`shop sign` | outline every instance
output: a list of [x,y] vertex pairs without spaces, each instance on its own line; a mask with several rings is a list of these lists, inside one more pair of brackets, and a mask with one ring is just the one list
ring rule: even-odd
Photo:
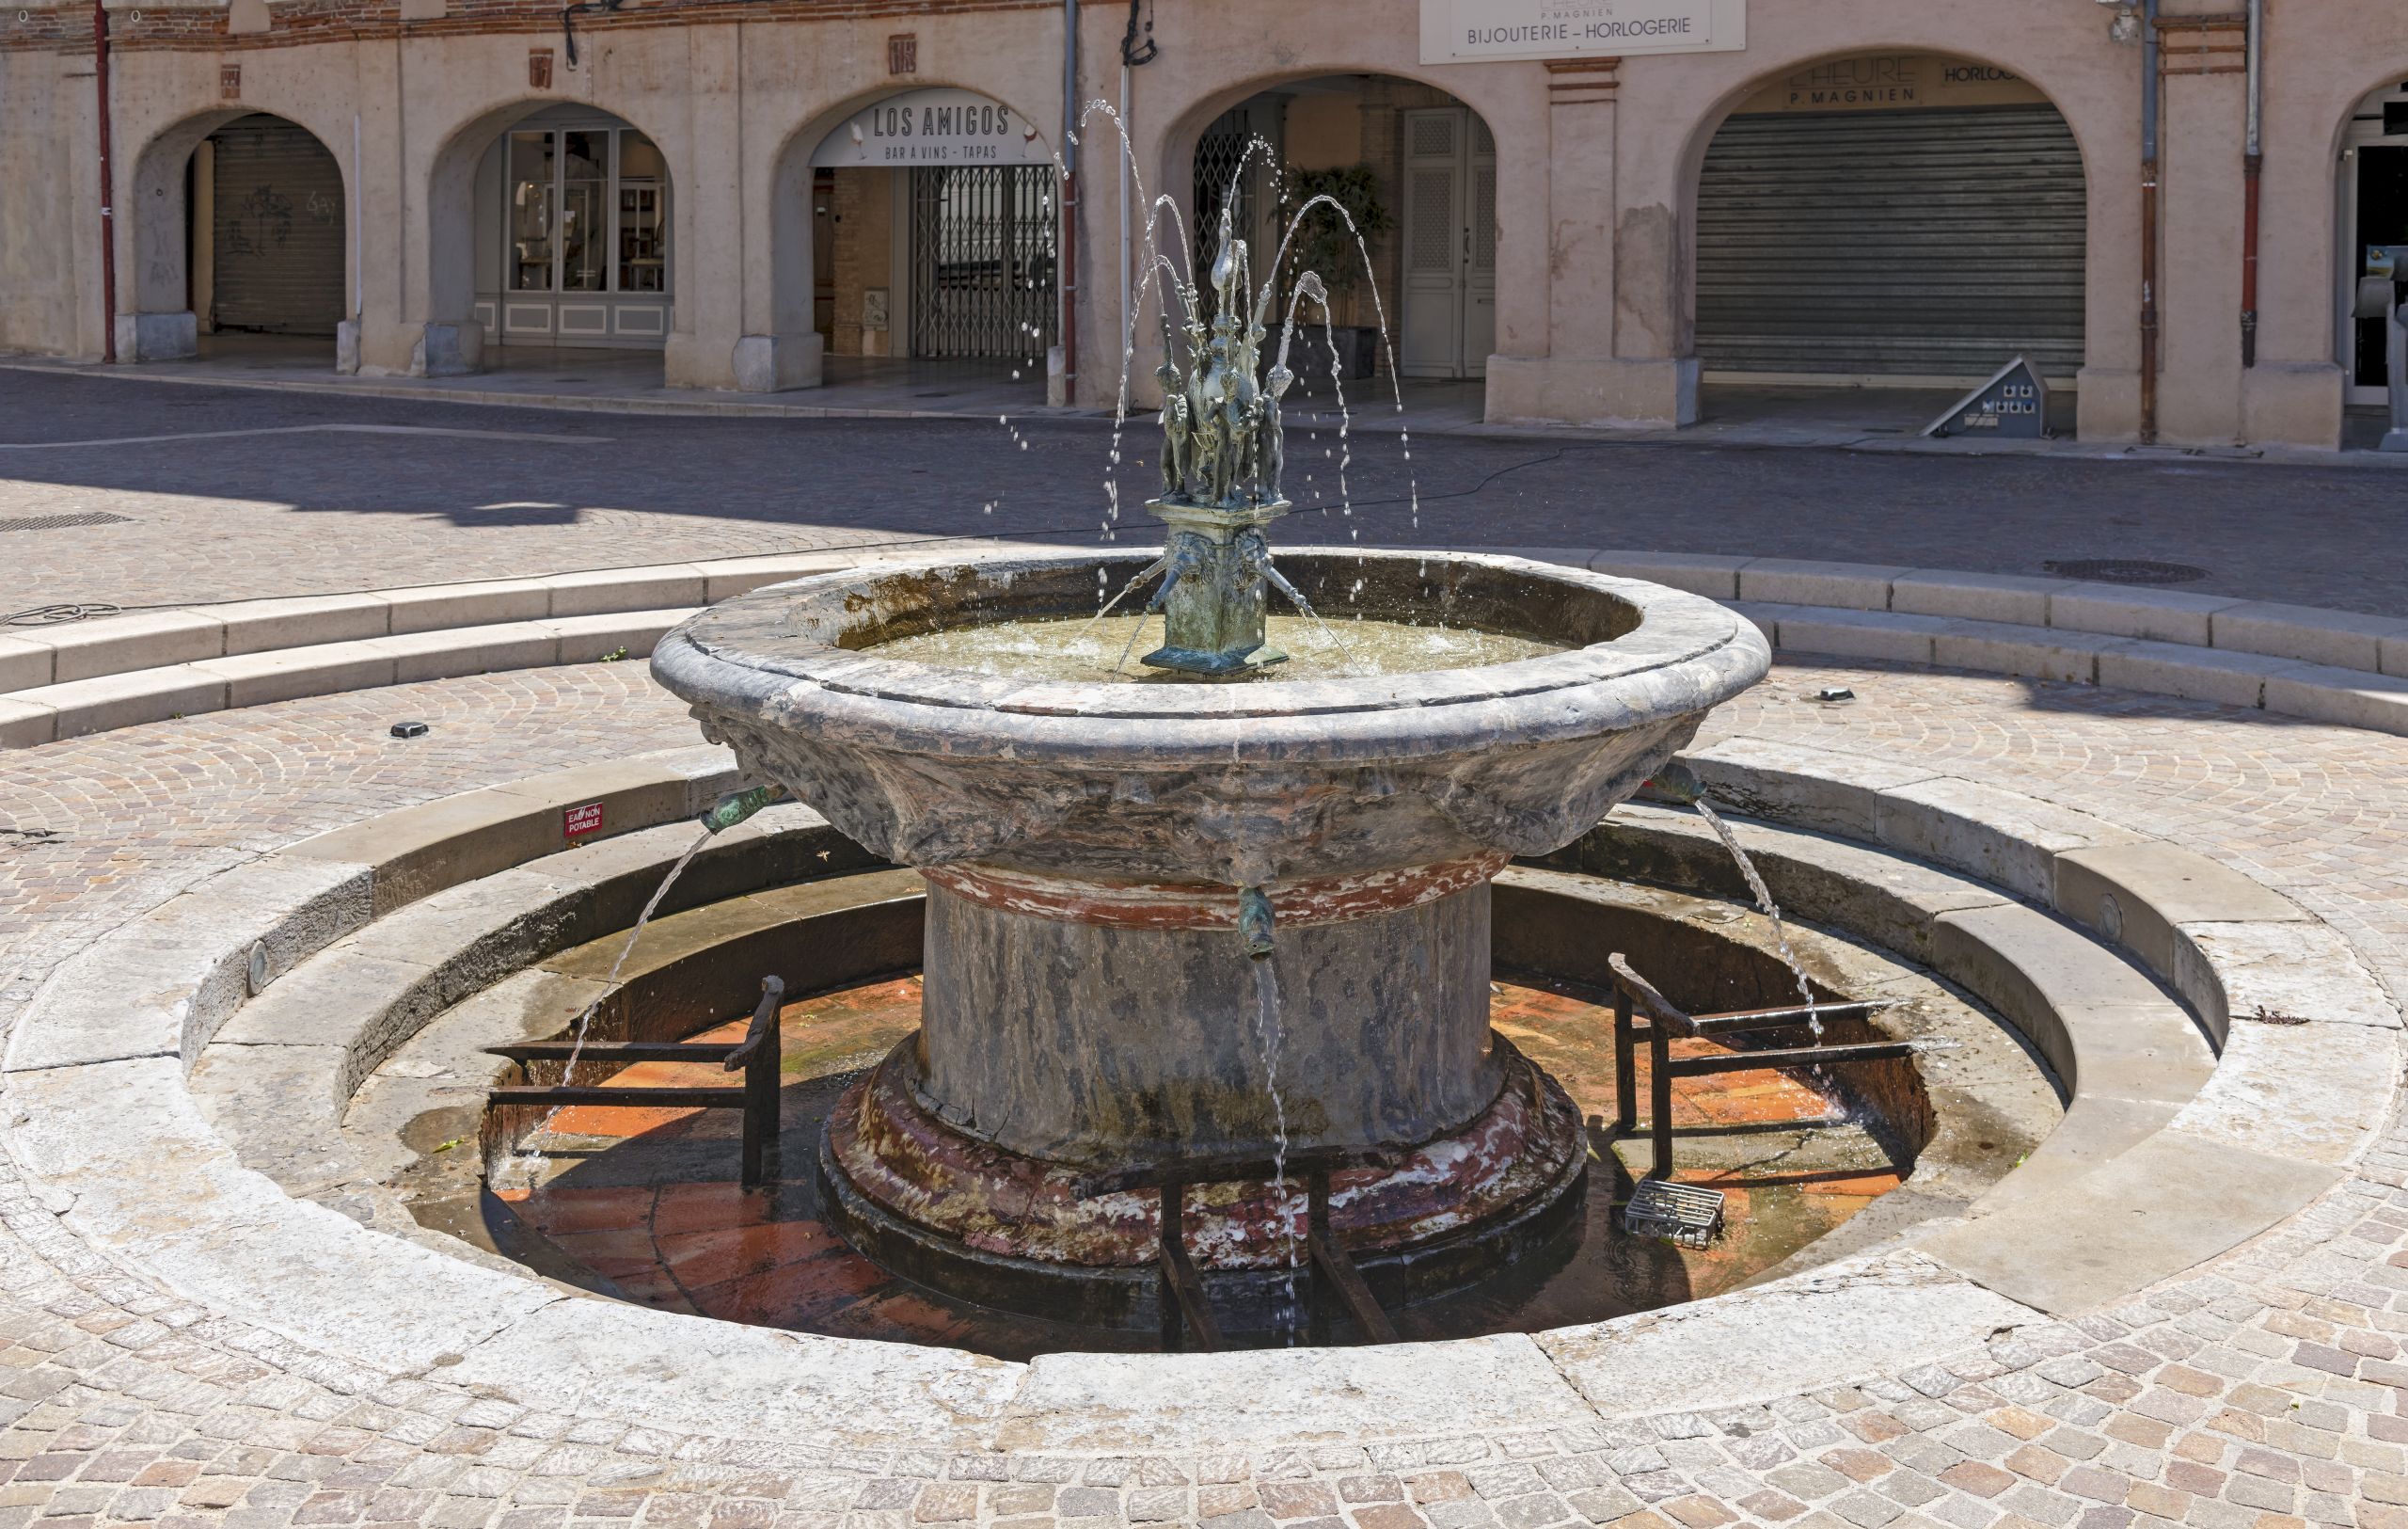
[[1829,60],[1802,68],[1765,86],[1735,109],[1735,115],[1800,112],[1814,113],[1988,106],[2046,104],[2048,98],[2025,79],[1995,66],[1946,56],[1917,54],[1880,54]]
[[957,88],[933,88],[894,95],[861,109],[824,138],[811,159],[814,167],[998,165],[1036,165],[1051,163],[1052,151],[1034,125],[1016,112],[983,95]]
[[1426,64],[1647,54],[1737,51],[1745,48],[1745,0],[1421,0],[1421,60]]

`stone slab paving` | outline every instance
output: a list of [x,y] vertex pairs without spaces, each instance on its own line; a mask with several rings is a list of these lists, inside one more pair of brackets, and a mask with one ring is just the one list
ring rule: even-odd
[[[1465,1431],[1510,1372],[1454,1363],[1430,1372],[1432,1437],[1363,1449],[1326,1426],[1303,1445],[1269,1393],[1252,1407],[1252,1442],[1225,1457],[1155,1456],[1141,1447],[849,1452],[804,1437],[771,1445],[662,1433],[611,1421],[603,1376],[577,1415],[506,1405],[448,1381],[440,1363],[409,1377],[361,1373],[165,1291],[68,1234],[54,1196],[0,1155],[0,1529],[139,1522],[242,1529],[408,1522],[450,1529],[760,1529],[971,1523],[1437,1526],[1601,1522],[1703,1529],[1738,1522],[1859,1529],[2113,1529],[2178,1523],[2204,1529],[2408,1529],[2408,1131],[2396,1123],[2335,1191],[2272,1234],[2118,1309],[2027,1328],[1861,1384],[1701,1415],[1568,1416],[1552,1427],[1507,1433]],[[588,757],[687,742],[689,725],[630,668],[593,666],[316,700],[106,735],[17,755],[0,789],[0,825],[19,829],[0,870],[6,963],[35,969],[228,860],[405,802]],[[2400,872],[2408,741],[2110,692],[1941,673],[1790,664],[1711,728],[1930,765],[2128,820],[2262,876],[2341,926],[2397,992],[2408,976],[2408,884]],[[404,709],[436,722],[430,747],[397,755],[380,725]],[[1827,709],[1801,696],[1827,682],[1852,685],[1862,700]],[[25,1123],[0,1098],[0,1142]]]
[[[99,600],[131,608],[337,592],[956,536],[1086,537],[1107,518],[1108,422],[1022,420],[832,421],[668,419],[282,393],[0,370],[0,619],[38,605]],[[2188,590],[2408,616],[2408,542],[2397,526],[2403,482],[2396,473],[2166,456],[2144,461],[1879,456],[1831,451],[1421,435],[1406,463],[1395,434],[1362,433],[1352,450],[1301,423],[1290,429],[1290,492],[1303,511],[1282,523],[1283,540],[1464,547],[1599,547],[1846,561],[2042,576],[2049,561],[2142,557],[2208,569]],[[1130,435],[1118,479],[1129,518],[1159,480],[1142,424]],[[126,520],[50,530],[8,529],[7,522],[89,513]],[[1341,466],[1356,514],[1313,513],[1337,501]]]

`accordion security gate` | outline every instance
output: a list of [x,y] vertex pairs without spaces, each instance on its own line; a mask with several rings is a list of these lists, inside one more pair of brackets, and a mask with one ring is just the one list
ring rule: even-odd
[[1056,175],[1049,166],[920,167],[911,172],[910,352],[915,357],[1041,363],[1058,335]]

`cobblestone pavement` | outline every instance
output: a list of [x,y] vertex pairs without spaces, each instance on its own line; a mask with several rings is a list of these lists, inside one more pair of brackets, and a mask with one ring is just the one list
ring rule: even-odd
[[[641,417],[290,394],[0,370],[0,617],[50,602],[102,601],[133,607],[351,590],[949,536],[1089,537],[1106,521],[1110,425],[1094,421],[794,421]],[[1467,547],[1576,546],[1800,557],[2033,574],[2064,560],[2138,557],[2206,568],[2192,589],[2395,614],[2408,613],[2408,479],[2393,472],[2161,457],[2143,461],[1877,455],[1834,451],[1427,436],[1361,433],[1347,444],[1299,421],[1289,432],[1290,492],[1305,509],[1283,523],[1283,539]],[[1143,422],[1131,428],[1119,473],[1125,516],[1155,533],[1138,507],[1155,479]],[[9,522],[94,513],[123,520],[36,531]],[[1313,513],[1337,502],[1341,465],[1355,513]]]
[[[2398,1124],[2336,1191],[2277,1231],[2120,1309],[2029,1328],[1871,1383],[1726,1411],[1608,1420],[1540,1433],[1276,1450],[1227,1457],[879,1453],[678,1436],[507,1405],[430,1378],[361,1374],[162,1291],[69,1236],[36,1187],[0,1165],[0,1529],[152,1522],[180,1529],[409,1523],[461,1529],[806,1529],[958,1523],[1308,1525],[1321,1529],[1625,1521],[1644,1529],[1708,1529],[1737,1522],[1820,1529],[2025,1528],[2408,1529],[2408,1131]],[[129,730],[12,756],[0,822],[54,835],[7,851],[0,948],[39,965],[228,859],[413,799],[615,752],[687,742],[689,724],[631,668],[599,666],[376,692]],[[2408,883],[2400,870],[2408,741],[2087,688],[1871,667],[1785,665],[1711,728],[1930,764],[2120,818],[2247,867],[2340,922],[2397,992],[2408,974]],[[435,722],[431,738],[404,748],[382,738],[382,722],[404,711]],[[1848,683],[1863,699],[1828,708],[1802,698],[1822,683]]]

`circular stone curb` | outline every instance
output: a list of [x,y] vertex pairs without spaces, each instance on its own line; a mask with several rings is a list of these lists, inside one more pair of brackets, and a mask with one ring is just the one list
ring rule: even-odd
[[[1562,1332],[1372,1349],[1131,1358],[1058,1354],[1021,1367],[951,1352],[774,1332],[573,1298],[524,1273],[475,1267],[294,1200],[236,1161],[184,1087],[188,1059],[244,1002],[255,946],[270,981],[377,916],[559,848],[559,814],[612,778],[626,826],[673,820],[724,787],[724,762],[707,749],[618,764],[407,809],[238,867],[105,938],[56,971],[21,1021],[7,1070],[22,1165],[72,1200],[62,1219],[87,1242],[210,1305],[349,1362],[711,1435],[822,1439],[884,1448],[1181,1449],[1593,1426],[1599,1415],[1656,1412],[1781,1395],[1923,1362],[2147,1285],[2248,1238],[2308,1203],[2365,1151],[2398,1059],[2399,1016],[2337,933],[2244,877],[2096,819],[1927,772],[1894,769],[1741,738],[1692,757],[1717,793],[1782,826],[1746,826],[1778,896],[1805,918],[1855,928],[1976,992],[2048,1049],[2052,1012],[2070,1044],[2068,1128],[2118,1059],[2085,1049],[2085,1014],[2108,1036],[2142,1004],[2181,1011],[2132,965],[2032,903],[2098,919],[2097,886],[2116,900],[2118,940],[2187,996],[2209,1032],[2227,1036],[2224,1063],[2187,1099],[2097,1098],[2099,1120],[2126,1129],[2041,1175],[2046,1149],[1964,1220],[1806,1275],[1673,1310]],[[1702,854],[1703,839],[1682,815],[1637,811],[1620,853]],[[2084,1205],[2148,1210],[2143,1237],[2090,1239],[2067,1217]],[[2079,1245],[2057,1286],[2015,1287],[2030,1248]],[[2254,1136],[2268,1116],[2321,1119],[2299,1142]],[[2274,1027],[2247,1020],[2259,1007],[2310,1022]]]

